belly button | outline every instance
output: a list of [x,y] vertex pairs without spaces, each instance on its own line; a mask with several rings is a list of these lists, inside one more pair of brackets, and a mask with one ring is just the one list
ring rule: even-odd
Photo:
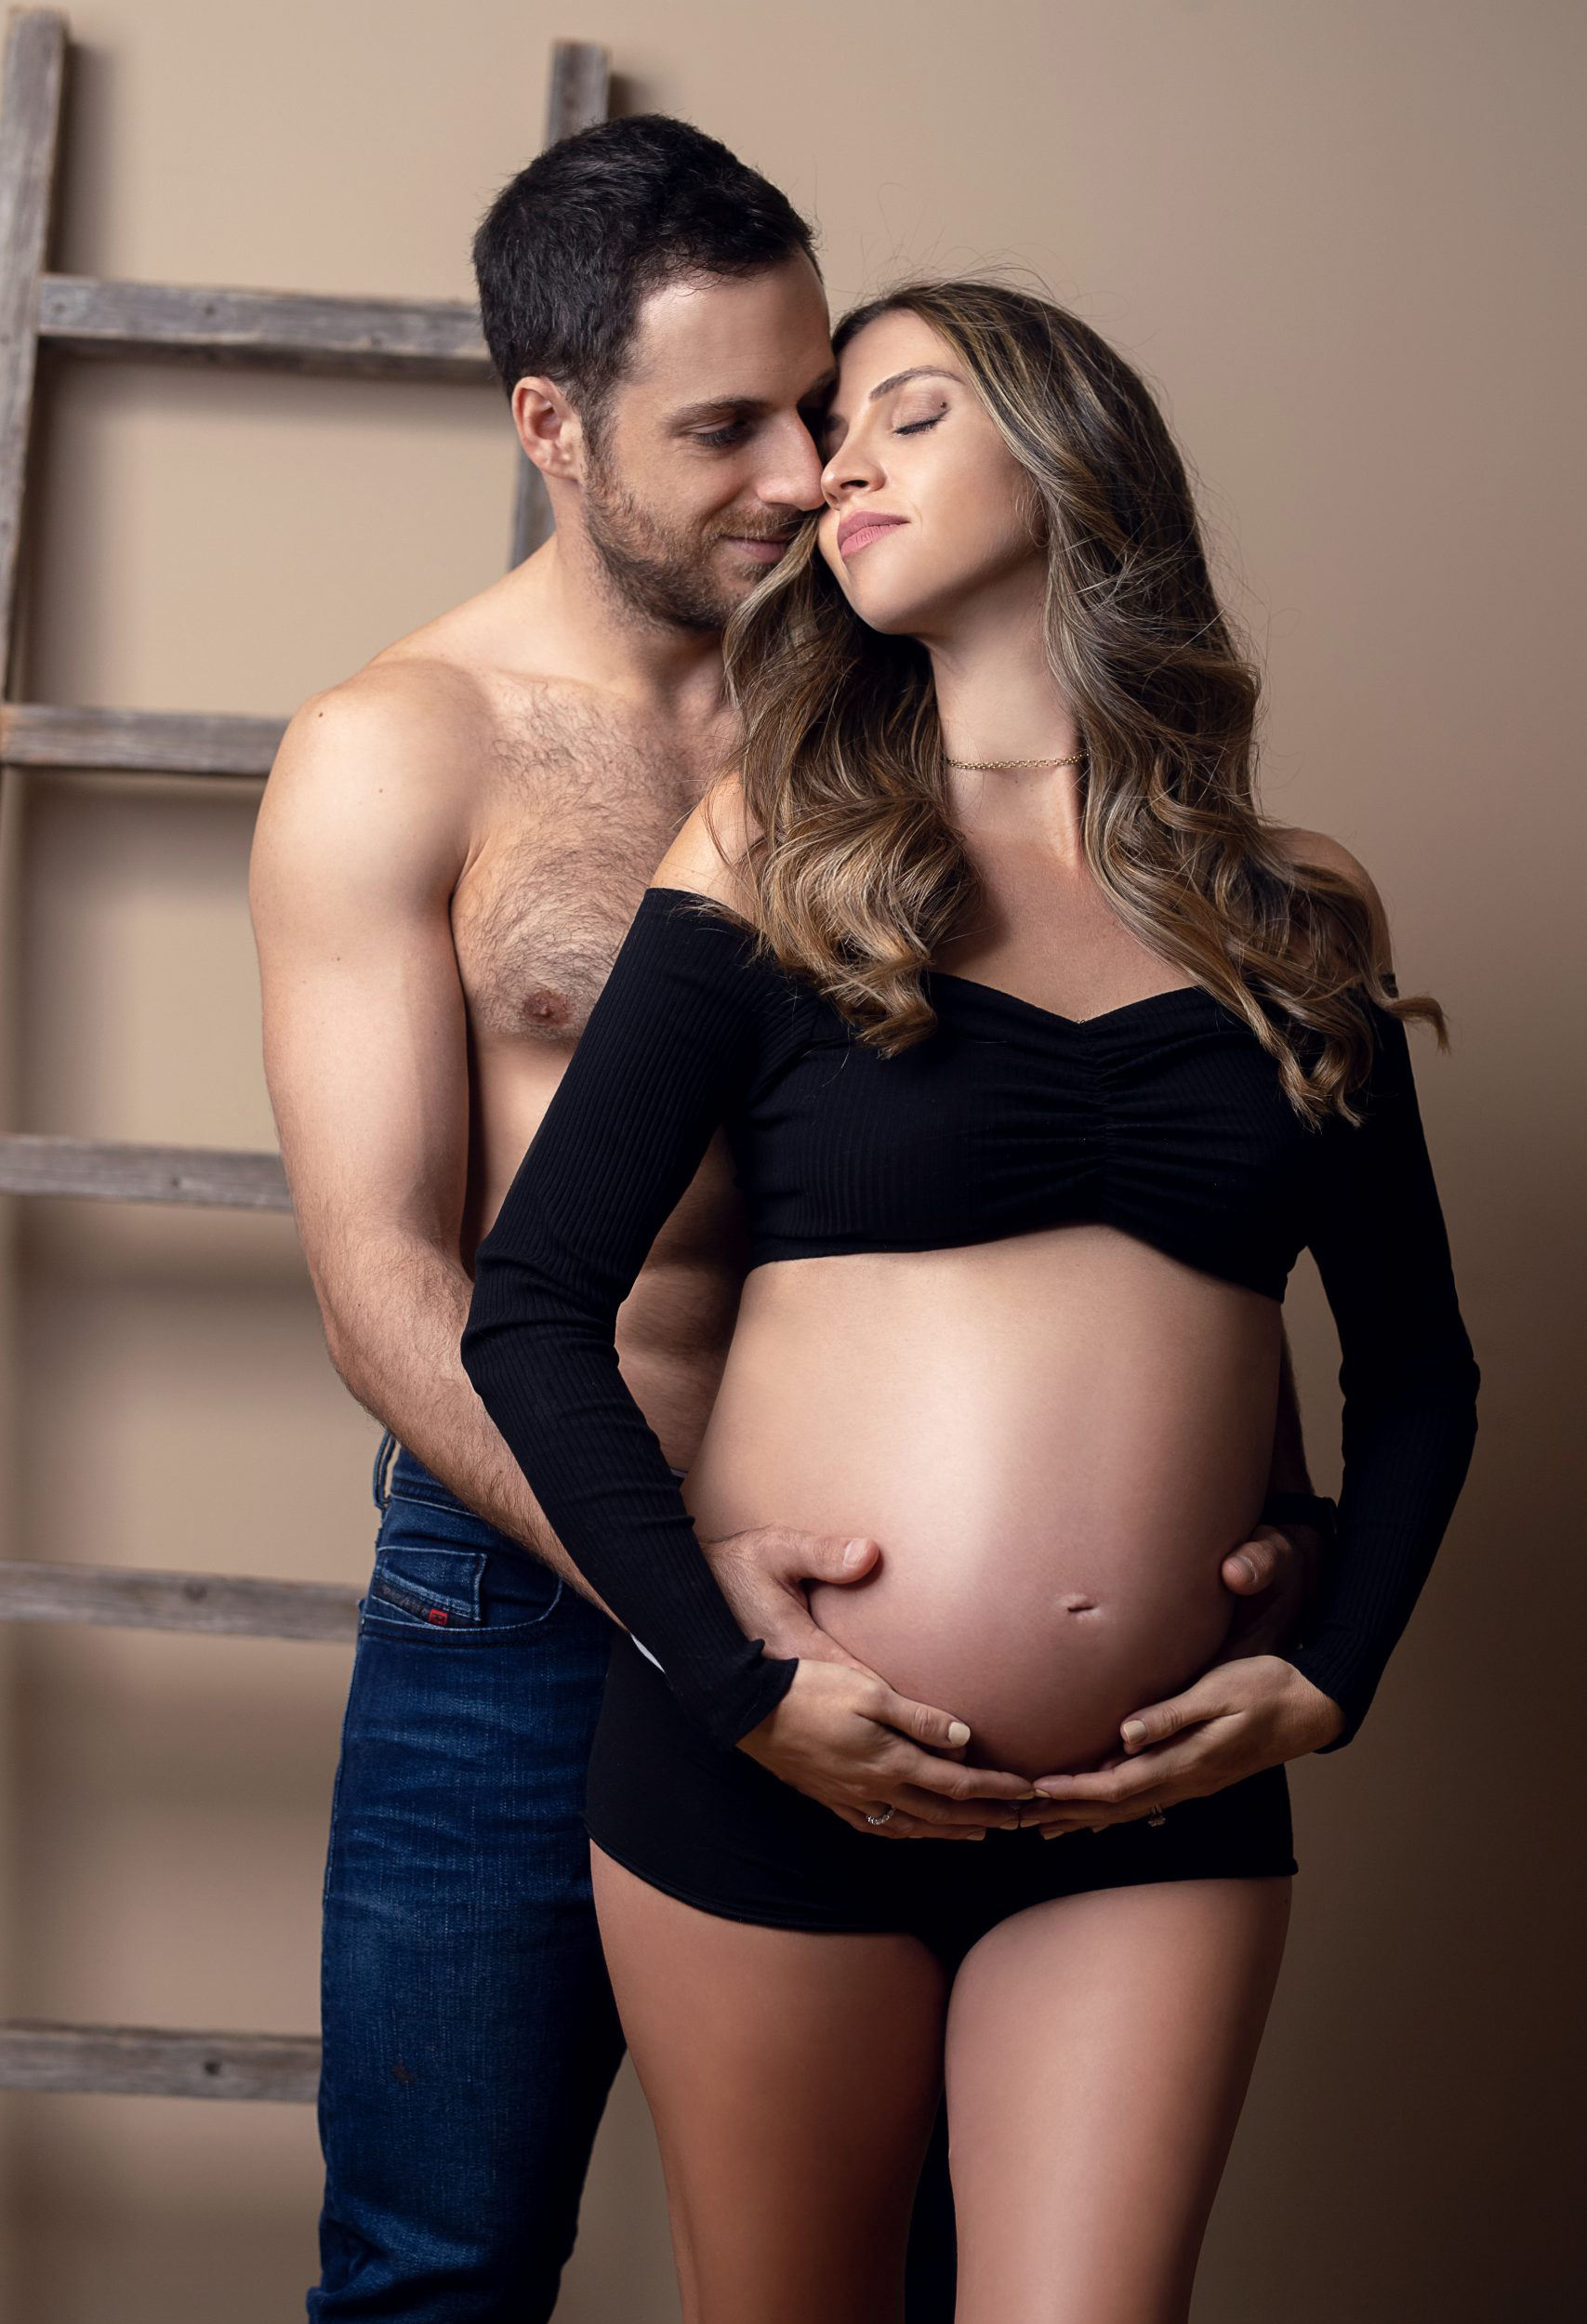
[[1091,1611],[1098,1610],[1096,1602],[1082,1593],[1076,1592],[1067,1594],[1062,1601],[1066,1611],[1077,1614]]

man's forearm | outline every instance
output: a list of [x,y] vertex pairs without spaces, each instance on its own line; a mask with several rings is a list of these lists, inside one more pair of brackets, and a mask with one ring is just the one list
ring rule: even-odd
[[420,1237],[403,1235],[362,1248],[336,1283],[316,1282],[329,1353],[336,1369],[355,1398],[470,1510],[532,1552],[610,1617],[610,1610],[571,1562],[461,1367],[459,1344],[473,1288],[462,1267]]

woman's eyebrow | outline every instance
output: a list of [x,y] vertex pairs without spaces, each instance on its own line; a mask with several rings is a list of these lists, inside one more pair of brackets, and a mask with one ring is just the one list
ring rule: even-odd
[[922,365],[908,368],[890,376],[870,390],[866,399],[867,403],[874,403],[897,387],[916,377],[933,376],[962,382],[961,376],[955,371],[937,366]]
[[[896,388],[916,378],[925,376],[940,377],[964,385],[963,376],[955,371],[938,366],[922,365],[907,368],[886,377],[869,391],[866,399],[866,403],[873,403]],[[834,409],[829,409],[827,417],[828,423],[835,421],[842,425],[841,416]]]

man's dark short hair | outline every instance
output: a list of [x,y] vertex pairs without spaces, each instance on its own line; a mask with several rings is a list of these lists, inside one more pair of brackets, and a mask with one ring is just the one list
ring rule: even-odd
[[479,227],[471,245],[484,335],[496,372],[508,392],[528,373],[555,379],[593,431],[613,388],[623,376],[641,302],[679,279],[747,276],[782,264],[800,251],[815,265],[813,231],[776,187],[687,121],[653,113],[600,124],[550,146],[500,190]]

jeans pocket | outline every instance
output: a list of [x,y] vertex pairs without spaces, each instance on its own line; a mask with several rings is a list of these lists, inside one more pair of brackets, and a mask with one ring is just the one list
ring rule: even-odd
[[471,1548],[383,1540],[377,1549],[369,1588],[362,1603],[361,1627],[379,1626],[388,1637],[402,1630],[440,1642],[451,1637],[483,1644],[510,1642],[542,1627],[563,1599],[563,1581],[551,1568],[533,1557]]
[[430,1628],[477,1627],[482,1619],[481,1583],[487,1556],[485,1551],[469,1548],[383,1542],[377,1547],[365,1604],[388,1618],[414,1621]]

